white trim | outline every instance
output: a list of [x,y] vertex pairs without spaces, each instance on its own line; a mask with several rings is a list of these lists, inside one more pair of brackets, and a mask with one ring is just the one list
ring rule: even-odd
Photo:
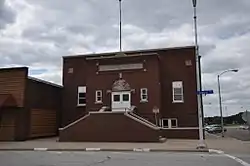
[[[172,102],[175,103],[184,103],[184,94],[183,85],[183,81],[173,81],[172,84]],[[183,100],[176,100],[175,97],[176,93],[175,95],[175,89],[178,89],[176,88],[181,89],[181,94],[177,94],[177,95],[181,95],[182,99]]]
[[[77,97],[77,106],[86,106],[86,90],[87,90],[86,86],[78,86]],[[80,99],[85,99],[85,103],[81,104],[79,102]],[[85,93],[85,97],[80,97],[79,94],[81,93]]]
[[183,127],[169,128],[165,128],[161,127],[161,129],[166,130],[197,130],[200,128],[198,127]]
[[[174,129],[178,128],[178,119],[176,118],[163,118],[161,119],[162,123],[161,122],[162,126],[160,126],[164,129]],[[168,124],[168,126],[166,127],[163,126],[164,123],[162,122],[165,120],[167,120]],[[175,120],[176,122],[176,126],[173,126],[172,124],[172,120]]]
[[78,93],[86,93],[86,86],[78,86]]
[[[102,90],[96,90],[95,97],[95,103],[98,104],[102,103],[103,95],[102,94]],[[102,98],[101,99],[101,100],[98,101],[98,97]],[[98,93],[100,93],[100,96],[98,96]]]
[[130,118],[142,124],[144,124],[144,125],[156,130],[160,130],[160,127],[156,127],[150,124],[145,122],[142,120],[135,117],[131,115],[126,112],[123,114]]
[[62,128],[59,128],[59,131],[61,131],[70,127],[76,124],[82,120],[88,117],[89,115],[90,117],[90,113],[87,114],[81,118],[73,122]]
[[81,107],[82,106],[86,106],[86,104],[79,104],[78,102],[77,106]]
[[96,111],[91,111],[93,112],[89,112],[89,114],[112,114],[113,113],[114,114],[119,113],[124,114],[124,112],[118,112],[106,111],[102,112]]
[[[140,91],[140,102],[148,102],[148,89],[146,88],[141,88]],[[143,95],[146,95],[146,99],[143,99]],[[143,92],[145,89],[145,94],[143,94]]]
[[127,64],[111,65],[100,65],[99,67],[99,71],[110,71],[125,70],[130,70],[141,69],[143,68],[143,64],[141,63],[136,63],[134,64]]

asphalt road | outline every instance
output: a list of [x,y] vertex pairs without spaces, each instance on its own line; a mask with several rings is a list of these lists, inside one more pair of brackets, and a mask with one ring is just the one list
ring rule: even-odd
[[[227,130],[224,134],[226,138],[227,137],[235,138],[242,141],[250,141],[250,132],[249,130],[245,130],[234,127],[227,127],[226,126]],[[220,137],[221,135],[221,133],[216,133],[218,134],[211,134],[209,135],[214,135]]]
[[225,136],[231,137],[244,141],[250,141],[250,131],[248,130],[244,130],[237,128],[227,128],[227,133],[226,131]]
[[[196,165],[203,166],[219,165],[222,166],[238,166],[245,165],[248,163],[242,163],[238,161],[223,154],[196,153],[160,153],[146,152],[142,153],[136,152],[127,153],[119,152],[37,152],[39,151],[31,152],[8,152],[0,152],[0,165],[3,166],[67,166],[95,166],[99,165],[106,166],[166,166],[192,166]],[[250,163],[250,155],[245,155],[241,158]],[[238,157],[242,156],[240,155]]]

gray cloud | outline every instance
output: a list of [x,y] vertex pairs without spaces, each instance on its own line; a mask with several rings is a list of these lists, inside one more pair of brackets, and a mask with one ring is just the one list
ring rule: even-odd
[[1,0],[0,3],[0,30],[4,28],[5,28],[6,25],[14,22],[15,18],[15,14],[13,10],[8,6],[6,4],[6,0]]
[[[8,28],[2,30],[2,35],[0,39],[0,66],[19,65],[27,65],[34,69],[46,72],[35,76],[61,84],[61,56],[72,54],[99,52],[117,51],[119,30],[118,25],[118,0],[76,0],[72,1],[64,0],[57,1],[45,0],[21,0],[15,1],[9,0],[10,8],[6,5],[5,1],[0,1],[0,28],[9,23]],[[250,108],[250,89],[248,88],[250,84],[249,67],[250,58],[249,54],[250,50],[250,1],[248,0],[200,0],[198,3],[198,23],[200,51],[202,58],[203,84],[204,89],[213,89],[215,94],[204,97],[205,110],[205,114],[210,115],[218,114],[218,106],[217,83],[216,77],[218,73],[229,68],[239,68],[241,72],[237,73],[224,75],[221,80],[222,86],[223,103],[227,108],[229,114],[239,111],[241,106]],[[155,48],[165,47],[190,45],[194,43],[193,22],[193,14],[191,0],[159,0],[155,1],[149,0],[123,0],[123,46],[124,50]],[[13,11],[16,11],[17,16],[15,21],[15,19]]]

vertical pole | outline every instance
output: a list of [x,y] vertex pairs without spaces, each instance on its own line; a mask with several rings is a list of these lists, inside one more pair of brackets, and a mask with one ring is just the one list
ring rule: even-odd
[[121,26],[122,28],[122,7],[121,0],[119,0],[119,36],[120,50],[121,53],[122,49],[122,33],[121,30],[122,32]]
[[218,82],[218,87],[219,101],[220,115],[221,122],[222,134],[221,132],[223,138],[224,136],[224,127],[223,120],[222,105],[221,97],[220,82],[220,75],[217,76]]
[[[194,22],[195,40],[195,47],[196,63],[197,69],[196,67],[197,77],[197,91],[201,91],[201,77],[200,60],[198,44],[197,26],[197,22],[196,5],[196,1],[193,1],[194,17]],[[202,105],[202,94],[200,94],[197,96],[198,100],[198,113],[199,131],[199,136],[200,146],[203,147],[204,145],[204,139],[203,126],[203,122]]]
[[250,124],[248,116],[248,110],[246,110],[246,120],[247,126],[250,126]]
[[155,122],[156,126],[158,126],[157,113],[155,113]]

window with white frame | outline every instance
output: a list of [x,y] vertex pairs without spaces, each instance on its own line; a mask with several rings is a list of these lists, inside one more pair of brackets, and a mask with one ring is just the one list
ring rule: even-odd
[[140,97],[142,102],[147,102],[148,100],[148,92],[147,88],[141,88],[140,91]]
[[183,82],[181,81],[176,81],[172,83],[173,97],[173,102],[176,103],[180,103],[184,102],[183,86]]
[[86,106],[86,86],[78,86],[78,101],[77,105],[80,106]]
[[96,93],[96,103],[102,103],[102,90],[97,90]]
[[161,123],[163,128],[177,128],[178,126],[177,122],[177,118],[164,118],[163,120],[162,118],[162,123]]

